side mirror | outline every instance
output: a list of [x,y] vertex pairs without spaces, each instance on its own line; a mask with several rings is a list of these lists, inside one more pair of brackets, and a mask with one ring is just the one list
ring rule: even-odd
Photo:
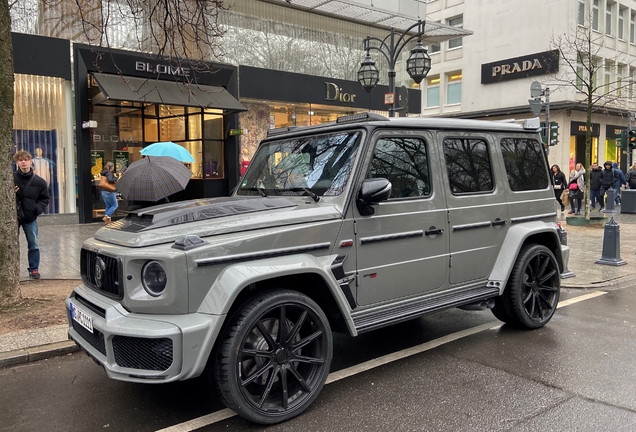
[[358,194],[357,205],[360,215],[367,216],[374,214],[375,212],[373,205],[386,200],[390,197],[392,188],[390,181],[384,178],[373,178],[364,180]]

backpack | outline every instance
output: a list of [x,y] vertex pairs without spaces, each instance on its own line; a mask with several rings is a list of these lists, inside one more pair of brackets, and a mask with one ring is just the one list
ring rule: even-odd
[[627,182],[630,189],[636,189],[636,172],[630,170],[628,173],[627,178]]

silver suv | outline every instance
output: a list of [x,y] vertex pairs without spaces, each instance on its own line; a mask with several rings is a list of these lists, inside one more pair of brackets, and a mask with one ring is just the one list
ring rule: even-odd
[[561,244],[548,168],[538,131],[538,119],[523,124],[443,119],[388,119],[371,113],[341,118],[335,123],[270,131],[231,197],[179,202],[148,208],[104,228],[84,244],[81,257],[82,284],[66,300],[69,316],[69,336],[105,369],[110,378],[139,383],[163,383],[192,378],[209,371],[228,407],[250,421],[267,424],[285,421],[303,412],[318,395],[328,375],[332,357],[332,329],[351,336],[449,308],[491,309],[496,317],[511,325],[534,330],[548,323],[555,311],[560,295],[560,277],[567,267],[569,248]]

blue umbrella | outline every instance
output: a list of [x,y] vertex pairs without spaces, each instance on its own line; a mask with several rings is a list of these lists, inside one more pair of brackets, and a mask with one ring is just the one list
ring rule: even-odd
[[182,162],[194,162],[193,156],[181,145],[170,142],[158,142],[143,148],[140,153],[145,156],[170,156]]

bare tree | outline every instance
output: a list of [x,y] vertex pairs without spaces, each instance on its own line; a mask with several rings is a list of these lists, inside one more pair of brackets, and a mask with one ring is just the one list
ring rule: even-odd
[[18,27],[22,31],[88,43],[107,51],[112,48],[127,48],[173,58],[175,62],[187,64],[194,70],[214,72],[209,62],[222,56],[220,39],[226,31],[218,20],[220,11],[227,9],[223,0],[9,0],[0,2],[0,220],[0,306],[12,304],[21,298],[19,287],[19,246],[11,156],[14,97],[14,78],[11,27],[11,7]]
[[0,238],[4,239],[0,243],[0,306],[5,306],[21,299],[19,288],[19,249],[16,204],[11,160],[12,154],[12,133],[14,100],[13,85],[14,81],[12,40],[11,35],[11,22],[8,3],[0,1]]
[[[562,87],[574,90],[581,96],[581,100],[574,103],[573,108],[582,104],[586,114],[586,130],[584,166],[589,168],[591,164],[592,136],[592,117],[594,112],[604,112],[609,108],[621,110],[627,105],[626,89],[631,93],[632,87],[632,81],[627,77],[621,76],[619,66],[628,72],[631,61],[627,55],[619,53],[605,45],[606,35],[593,31],[591,24],[593,18],[589,16],[586,26],[577,25],[573,32],[559,35],[552,38],[551,46],[559,51],[562,64],[566,65],[556,77],[557,83]],[[586,196],[590,197],[590,170],[586,169]],[[585,216],[588,220],[590,215],[589,199],[586,199]],[[609,72],[611,76],[616,78],[605,79],[605,72]]]

